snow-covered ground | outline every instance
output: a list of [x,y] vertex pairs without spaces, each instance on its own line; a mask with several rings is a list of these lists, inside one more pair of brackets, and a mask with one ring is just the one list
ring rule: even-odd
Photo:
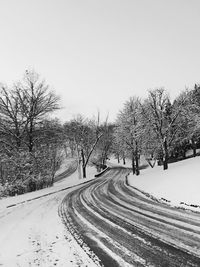
[[[156,164],[154,168],[148,167],[140,171],[140,175],[138,176],[130,174],[128,180],[129,185],[134,187],[147,194],[158,199],[164,203],[169,204],[173,206],[185,208],[200,212],[200,158],[198,155],[197,157],[184,160],[174,163],[169,164],[169,169],[163,172],[163,167]],[[121,159],[119,165],[116,159],[112,158],[108,161],[108,165],[113,166],[121,166],[131,168],[131,161],[126,159],[126,163],[124,166]],[[148,164],[142,156],[140,164]],[[185,154],[188,156],[192,155],[192,151],[189,151]],[[196,152],[200,152],[199,148]]]
[[[94,175],[97,173],[95,168],[93,167],[88,167],[87,170],[87,177],[86,179],[80,178],[80,176],[77,169],[72,175],[71,175],[65,179],[62,180],[57,182],[51,187],[28,193],[11,197],[7,197],[2,199],[0,199],[0,212],[6,208],[14,205],[23,203],[24,202],[29,201],[33,199],[40,198],[40,197],[55,193],[65,189],[88,181],[94,178]],[[61,171],[64,171],[63,165],[62,167]],[[62,173],[59,170],[58,174]],[[66,163],[64,165],[66,168]]]
[[[118,163],[117,159],[113,157],[109,157],[111,158],[106,162],[107,166],[120,166],[128,168],[132,168],[132,164],[130,159],[126,159],[125,161],[125,165],[124,166],[123,161],[124,160],[120,159],[120,163]],[[140,161],[140,166],[143,165],[148,165],[147,161],[146,161],[144,156],[142,155],[141,154]]]
[[95,266],[93,262],[81,248],[78,245],[74,239],[64,226],[58,214],[58,207],[66,194],[72,190],[74,186],[88,181],[94,178],[94,174],[96,174],[96,169],[91,167],[87,168],[87,179],[80,179],[78,173],[78,169],[75,173],[63,180],[58,182],[52,187],[18,196],[5,198],[0,200],[0,266],[10,267],[21,266],[19,267],[40,266],[44,267],[59,266],[84,266]]
[[128,178],[128,181],[130,185],[155,197],[169,204],[181,207],[189,208],[200,212],[200,157],[196,157],[173,163],[169,164],[169,169],[164,171],[163,170],[162,166],[156,166],[152,169],[150,167],[141,171],[141,175],[137,176],[130,174]]
[[[93,267],[95,265],[89,257],[78,245],[74,239],[64,226],[58,214],[58,207],[66,194],[72,190],[75,186],[93,179],[96,172],[96,168],[90,167],[87,170],[87,179],[81,179],[77,169],[72,175],[56,183],[52,187],[18,196],[5,198],[0,200],[0,266],[12,267],[17,266],[25,267],[32,266],[45,266],[49,267],[54,266],[81,266],[85,267],[88,266]],[[169,169],[163,172],[162,167],[156,166],[152,169],[150,167],[141,171],[141,175],[137,176],[130,174],[128,180],[130,185],[159,199],[163,199],[163,201],[173,205],[191,208],[200,211],[200,207],[189,207],[179,203],[190,204],[200,206],[200,196],[199,192],[200,184],[200,156],[175,163],[169,165]],[[118,165],[116,160],[111,159],[109,165],[113,164]],[[130,160],[124,167],[131,167]]]

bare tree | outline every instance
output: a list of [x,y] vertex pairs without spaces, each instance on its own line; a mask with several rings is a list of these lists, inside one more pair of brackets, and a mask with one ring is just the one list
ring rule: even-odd
[[[59,99],[53,92],[49,91],[49,86],[44,83],[34,71],[27,71],[24,76],[24,80],[15,84],[10,88],[5,85],[0,84],[0,144],[0,182],[3,184],[8,184],[9,189],[8,194],[22,193],[44,187],[52,184],[58,164],[58,157],[60,145],[61,138],[55,138],[55,131],[58,127],[52,122],[50,122],[51,127],[44,126],[44,122],[50,113],[59,108]],[[45,135],[48,130],[49,135]]]
[[99,126],[99,120],[96,120],[98,121],[84,119],[82,116],[78,116],[77,118],[73,120],[68,124],[69,129],[68,131],[68,135],[70,132],[70,138],[74,137],[73,138],[75,144],[76,144],[78,160],[81,158],[81,162],[83,175],[83,178],[86,178],[86,168],[90,159],[91,156],[99,141],[103,134],[101,132]]
[[98,165],[98,169],[101,170],[103,168],[105,168],[107,159],[108,159],[112,152],[114,135],[113,136],[114,130],[114,125],[109,123],[107,118],[106,121],[102,124],[99,127],[99,132],[101,132],[103,134],[99,141],[95,150],[96,150],[96,164]]
[[35,143],[34,136],[34,132],[38,123],[45,119],[47,115],[58,109],[59,109],[59,97],[54,94],[53,92],[49,91],[49,87],[44,81],[40,79],[39,75],[33,71],[26,71],[24,78],[24,81],[19,83],[15,85],[15,93],[19,99],[20,111],[25,122],[25,126],[27,137],[26,144],[29,148],[29,152],[32,152]]
[[117,125],[116,134],[118,135],[118,139],[121,139],[122,145],[125,149],[129,151],[131,155],[132,165],[133,174],[139,175],[140,171],[139,170],[139,159],[141,150],[142,132],[143,131],[141,123],[139,99],[135,97],[131,97],[124,105],[124,109],[119,113],[117,121]]
[[25,131],[25,127],[26,121],[21,111],[20,99],[16,93],[16,91],[11,89],[11,90],[6,86],[5,85],[1,85],[0,98],[0,107],[1,121],[0,125],[1,141],[3,144],[8,146],[13,149],[19,149],[22,143],[22,139]]

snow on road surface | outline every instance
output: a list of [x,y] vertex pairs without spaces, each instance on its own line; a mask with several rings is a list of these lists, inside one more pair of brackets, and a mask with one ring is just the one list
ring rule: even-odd
[[[88,175],[89,179],[79,179],[77,171],[69,177],[56,183],[53,187],[15,197],[11,197],[0,200],[0,266],[12,267],[17,266],[25,267],[32,266],[45,266],[49,267],[54,266],[86,266],[91,267],[96,265],[89,256],[89,255],[82,250],[70,233],[64,226],[61,219],[58,214],[58,208],[65,196],[76,188],[81,187],[80,183],[87,182],[94,177],[96,170],[92,168],[88,168]],[[141,171],[141,176],[129,175],[128,181],[131,185],[156,197],[166,199],[177,205],[181,202],[196,204],[200,205],[200,199],[198,191],[200,182],[199,174],[200,168],[200,157],[190,159],[169,165],[169,170],[163,172],[162,167],[157,166],[153,169],[149,168]]]
[[64,219],[66,226],[73,234],[81,244],[85,244],[93,251],[100,261],[105,267],[116,266],[169,266],[173,267],[182,266],[200,266],[200,214],[171,207],[150,199],[133,188],[127,185],[126,181],[126,177],[129,172],[126,168],[115,167],[110,169],[101,177],[88,184],[83,187],[72,192],[64,199],[60,207],[61,215]]
[[142,170],[139,176],[137,176],[130,174],[128,180],[129,184],[132,186],[150,194],[151,195],[159,199],[163,200],[172,205],[188,208],[193,210],[200,211],[200,195],[199,191],[200,185],[200,157],[196,157],[174,163],[169,164],[169,169],[164,171],[162,166],[155,166],[153,169],[149,168]]
[[73,188],[65,189],[67,188],[91,180],[96,172],[94,168],[88,168],[88,175],[89,179],[79,179],[77,172],[62,181],[56,183],[53,187],[14,197],[11,197],[0,200],[0,266],[12,267],[17,266],[25,267],[32,266],[45,266],[49,267],[54,266],[95,266],[93,262],[78,245],[74,239],[64,226],[58,214],[58,207],[66,194],[73,190]]

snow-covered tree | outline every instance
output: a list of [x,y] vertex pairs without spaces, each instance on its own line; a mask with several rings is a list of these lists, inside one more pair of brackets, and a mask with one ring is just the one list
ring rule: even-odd
[[[26,71],[23,81],[15,84],[11,87],[1,84],[0,89],[0,162],[0,183],[10,188],[9,192],[12,193],[12,187],[14,193],[22,193],[27,191],[44,187],[48,185],[52,184],[58,163],[58,152],[62,139],[56,137],[57,131],[60,126],[51,120],[47,121],[47,117],[50,113],[59,108],[59,98],[49,90],[49,86],[44,83],[34,71]],[[31,181],[33,186],[29,186]]]
[[155,141],[152,142],[157,142],[158,146],[158,152],[160,148],[162,155],[163,167],[165,171],[168,167],[169,152],[172,145],[172,143],[176,136],[179,130],[178,119],[184,111],[184,105],[186,101],[186,97],[181,98],[179,102],[177,102],[172,105],[169,96],[163,88],[160,88],[150,91],[147,99],[143,103],[141,107],[142,112],[143,120],[148,130],[146,131],[150,134],[149,138]]
[[48,115],[59,108],[59,97],[49,90],[49,86],[45,82],[45,81],[40,79],[39,75],[33,71],[26,71],[24,77],[24,81],[20,82],[15,85],[15,90],[19,100],[20,100],[20,105],[21,113],[26,123],[25,125],[26,133],[26,145],[28,146],[29,152],[32,152],[35,144],[34,132],[37,126],[37,124],[44,120]]
[[117,121],[117,125],[116,134],[118,135],[118,139],[121,139],[122,145],[125,149],[127,151],[128,151],[132,161],[132,168],[133,172],[137,175],[139,175],[139,160],[141,149],[142,136],[143,132],[141,121],[140,108],[140,103],[138,98],[134,97],[132,97],[124,104],[124,108],[122,109],[118,115]]
[[188,89],[184,91],[175,99],[174,104],[176,106],[185,99],[183,107],[183,110],[177,120],[177,122],[179,130],[175,140],[177,147],[178,148],[183,150],[183,157],[185,153],[185,152],[188,147],[191,147],[193,150],[193,156],[196,156],[196,146],[199,141],[200,135],[200,88],[196,84],[194,88],[195,89],[189,90]]
[[112,151],[119,164],[121,159],[123,160],[123,164],[127,163],[126,162],[126,158],[128,155],[127,146],[123,139],[121,137],[121,128],[116,125],[115,125],[113,137],[112,147]]
[[108,122],[106,118],[106,121],[102,124],[99,127],[99,131],[103,134],[98,143],[95,150],[96,164],[98,165],[99,169],[105,168],[107,159],[109,158],[112,153],[114,136],[113,131],[114,133],[114,125],[109,123]]
[[71,120],[66,126],[65,124],[65,130],[66,136],[70,136],[74,142],[76,149],[77,153],[78,161],[81,161],[82,168],[83,178],[86,178],[86,168],[89,162],[91,156],[99,141],[103,134],[100,129],[99,124],[99,120],[96,121],[92,120],[85,119],[80,115],[75,119]]

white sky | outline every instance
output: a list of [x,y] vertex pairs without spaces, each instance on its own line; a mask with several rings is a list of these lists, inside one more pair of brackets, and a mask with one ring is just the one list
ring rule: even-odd
[[98,108],[104,117],[109,112],[110,120],[114,119],[116,114],[130,96],[137,95],[142,97],[147,95],[147,89],[163,86],[169,91],[172,97],[176,96],[184,87],[191,87],[200,80],[200,0],[31,0],[0,0],[0,82],[10,83],[21,78],[27,68],[34,68],[55,90],[62,98],[62,106],[66,107],[59,114],[63,121],[72,118],[73,114],[81,113],[89,117],[97,113]]

